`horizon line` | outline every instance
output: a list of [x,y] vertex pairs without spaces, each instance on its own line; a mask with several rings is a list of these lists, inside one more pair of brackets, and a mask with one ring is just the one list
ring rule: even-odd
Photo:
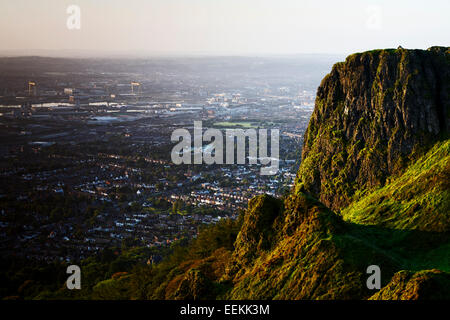
[[9,49],[5,50],[0,50],[0,58],[36,57],[55,58],[183,58],[206,57],[210,58],[219,57],[284,57],[307,56],[344,56],[351,53],[337,52],[333,53],[327,52],[288,52],[284,53],[274,52],[216,52],[204,51],[192,52],[150,51],[125,52],[123,51],[107,52],[91,50],[55,49]]

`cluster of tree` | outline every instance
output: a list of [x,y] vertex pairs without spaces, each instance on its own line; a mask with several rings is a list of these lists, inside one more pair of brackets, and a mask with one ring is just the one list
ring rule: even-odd
[[2,257],[0,261],[0,299],[145,299],[152,298],[155,291],[166,278],[167,274],[182,262],[191,259],[203,259],[219,248],[223,248],[231,251],[242,222],[242,215],[238,220],[224,219],[214,225],[202,227],[196,239],[189,241],[184,238],[167,247],[159,248],[135,247],[109,248],[80,262],[81,274],[81,290],[68,290],[66,286],[68,262],[60,262],[46,263],[11,257]]
[[79,218],[85,221],[93,218],[108,205],[105,203],[98,203],[92,199],[83,195],[79,195],[75,193],[62,195],[51,193],[47,194],[34,194],[25,201],[9,198],[3,198],[0,202],[1,207],[5,210],[5,216],[1,219],[13,225],[30,225],[38,227],[41,220],[46,222],[55,223],[67,220],[69,218]]

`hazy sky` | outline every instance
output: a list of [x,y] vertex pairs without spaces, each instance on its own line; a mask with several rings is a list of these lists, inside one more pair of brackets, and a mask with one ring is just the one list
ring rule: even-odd
[[[128,0],[0,0],[0,51],[12,51],[26,53],[32,50],[81,51],[109,54],[123,53],[130,54],[260,54],[329,53],[347,53],[371,49],[402,46],[406,48],[426,48],[433,45],[450,45],[450,0],[333,0]],[[68,30],[66,23],[69,16],[66,11],[71,4],[78,5],[81,11],[81,30]]]

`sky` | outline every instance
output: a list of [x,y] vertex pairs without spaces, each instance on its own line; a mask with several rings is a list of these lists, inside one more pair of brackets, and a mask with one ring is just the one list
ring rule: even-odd
[[[8,52],[16,54],[32,54],[36,52],[51,52],[55,55],[66,53],[82,53],[96,55],[188,55],[192,54],[223,55],[277,55],[311,53],[345,54],[379,48],[395,48],[400,45],[406,48],[427,48],[433,45],[450,46],[450,0],[444,0],[283,0],[0,0],[0,52]],[[66,12],[71,5],[78,6],[80,15],[73,11]]]

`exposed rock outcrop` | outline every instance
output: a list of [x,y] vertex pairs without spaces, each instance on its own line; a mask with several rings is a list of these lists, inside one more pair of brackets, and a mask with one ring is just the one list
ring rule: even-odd
[[395,274],[390,282],[378,292],[369,299],[372,300],[428,300],[432,299],[439,300],[446,300],[450,299],[450,292],[448,288],[450,285],[450,274],[448,273],[437,270],[424,270],[419,272],[405,271],[401,271]]
[[335,64],[330,74],[325,77],[317,91],[316,106],[306,132],[302,157],[302,164],[298,173],[297,189],[302,188],[316,197],[332,209],[338,210],[349,204],[355,192],[375,187],[383,184],[388,176],[400,173],[410,161],[418,158],[432,143],[446,135],[449,129],[450,99],[450,49],[441,47],[433,47],[428,50],[377,50],[350,55],[345,62]]

